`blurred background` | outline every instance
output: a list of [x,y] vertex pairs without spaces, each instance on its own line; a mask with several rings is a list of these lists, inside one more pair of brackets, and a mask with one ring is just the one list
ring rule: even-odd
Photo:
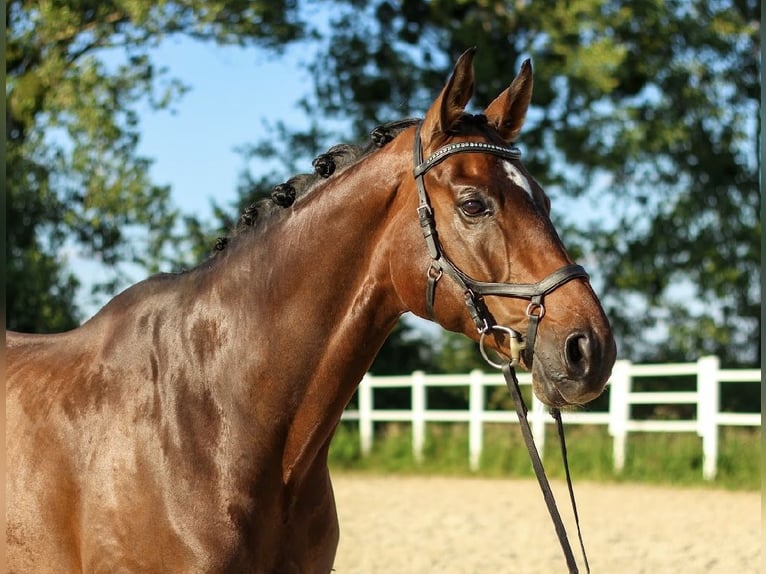
[[[480,109],[511,81],[524,58],[532,58],[535,75],[533,104],[520,143],[527,166],[552,198],[554,222],[572,255],[588,269],[617,334],[620,358],[643,362],[694,361],[702,355],[717,355],[724,367],[760,366],[761,299],[760,288],[760,3],[755,0],[612,1],[316,0],[9,0],[6,15],[6,230],[6,326],[20,331],[51,332],[76,327],[122,288],[153,273],[193,267],[210,254],[216,238],[227,233],[244,207],[295,173],[310,171],[312,158],[337,142],[363,142],[375,124],[422,114],[443,84],[457,56],[467,47],[477,45],[475,109]],[[398,326],[371,371],[377,374],[466,371],[483,365],[472,342],[407,317]],[[757,400],[755,389],[742,400]]]

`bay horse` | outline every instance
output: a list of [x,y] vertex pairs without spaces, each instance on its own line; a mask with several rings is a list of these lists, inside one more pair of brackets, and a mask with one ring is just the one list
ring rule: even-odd
[[[550,221],[548,198],[520,161],[518,149],[510,145],[522,128],[532,93],[532,69],[526,61],[512,83],[480,115],[464,112],[474,90],[473,49],[459,58],[449,79],[420,122],[400,128],[390,142],[343,164],[294,198],[282,188],[273,214],[248,225],[201,266],[176,274],[159,274],[126,289],[78,329],[56,335],[6,333],[7,555],[10,572],[56,573],[79,572],[200,573],[204,572],[327,573],[332,568],[340,531],[327,462],[329,444],[345,406],[398,318],[407,310],[482,342],[482,347],[513,356],[513,343],[526,342],[526,349],[514,359],[532,370],[536,395],[553,406],[579,405],[601,394],[615,360],[615,345],[607,318],[582,269],[572,262]],[[531,322],[537,327],[525,337],[518,335]]]

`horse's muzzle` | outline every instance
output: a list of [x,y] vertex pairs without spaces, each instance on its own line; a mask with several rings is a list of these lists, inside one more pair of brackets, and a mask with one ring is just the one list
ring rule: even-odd
[[552,341],[538,340],[535,359],[532,370],[534,390],[539,399],[549,406],[560,407],[585,404],[599,396],[603,391],[606,385],[616,358],[616,345],[610,332],[604,335],[591,329],[577,329],[562,339],[556,338]]

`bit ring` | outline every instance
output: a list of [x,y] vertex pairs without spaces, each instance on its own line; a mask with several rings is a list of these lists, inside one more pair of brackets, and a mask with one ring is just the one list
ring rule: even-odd
[[482,332],[479,342],[479,349],[482,356],[489,365],[498,369],[503,369],[503,364],[495,362],[489,358],[484,342],[487,334],[494,330],[501,331],[509,335],[510,339],[509,348],[511,360],[510,365],[514,367],[519,365],[521,351],[526,348],[526,343],[520,333],[511,328],[499,325],[493,325]]

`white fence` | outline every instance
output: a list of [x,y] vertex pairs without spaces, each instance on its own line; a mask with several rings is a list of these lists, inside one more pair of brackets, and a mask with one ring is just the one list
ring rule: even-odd
[[[628,361],[616,361],[609,383],[609,410],[564,412],[564,424],[608,425],[609,434],[613,437],[613,457],[615,470],[619,472],[624,468],[627,436],[632,432],[695,432],[702,440],[704,478],[712,479],[716,476],[719,426],[761,426],[761,413],[720,412],[720,385],[732,382],[761,383],[761,369],[720,369],[718,357],[704,357],[693,363],[635,365]],[[345,411],[341,420],[358,420],[362,454],[370,453],[373,441],[374,422],[407,422],[412,424],[413,453],[416,460],[422,460],[426,426],[430,422],[466,422],[469,427],[469,464],[472,469],[478,469],[483,445],[483,424],[488,423],[518,423],[515,411],[485,410],[485,387],[506,386],[502,374],[474,371],[468,374],[427,375],[419,371],[407,376],[380,377],[367,374],[358,389],[358,409]],[[631,405],[663,405],[696,404],[696,418],[684,420],[636,420],[631,418]],[[436,410],[427,408],[426,387],[467,387],[469,391],[468,410]],[[633,380],[642,377],[671,377],[676,376],[696,376],[696,390],[688,391],[638,392],[633,390]],[[411,410],[375,409],[373,397],[374,389],[411,388]],[[554,423],[544,405],[533,396],[528,416],[539,451],[544,449],[545,425]],[[518,377],[520,385],[531,385],[530,373],[519,372]]]

